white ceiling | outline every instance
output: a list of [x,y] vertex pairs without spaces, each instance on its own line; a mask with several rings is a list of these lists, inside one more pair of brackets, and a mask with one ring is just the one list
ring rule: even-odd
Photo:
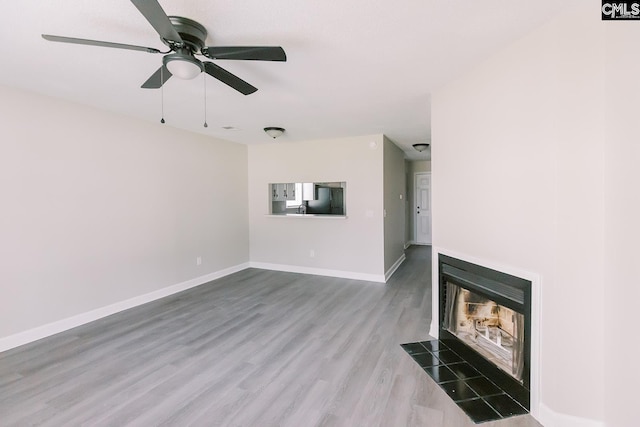
[[[207,45],[281,45],[287,53],[288,62],[221,61],[217,63],[258,88],[256,93],[245,96],[208,76],[206,83],[208,129],[204,127],[204,83],[201,77],[191,80],[170,79],[164,87],[164,124],[245,144],[272,143],[262,130],[267,125],[287,128],[280,140],[296,141],[383,133],[407,152],[407,159],[428,159],[429,151],[419,154],[410,147],[412,143],[430,141],[430,92],[457,74],[545,22],[569,4],[555,0],[268,0],[159,0],[167,14],[189,17],[203,24],[209,32]],[[162,55],[125,50],[43,41],[41,33],[146,46],[166,50],[153,28],[128,0],[25,0],[3,2],[0,83],[159,123],[161,115],[161,90],[140,89],[140,85],[161,65]],[[235,130],[222,129],[231,125]]]

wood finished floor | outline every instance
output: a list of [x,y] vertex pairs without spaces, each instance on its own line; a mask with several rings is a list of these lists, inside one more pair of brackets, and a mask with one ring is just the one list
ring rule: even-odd
[[[0,425],[5,426],[124,426],[418,426],[441,427],[474,426],[471,421],[398,345],[427,339],[431,312],[431,278],[430,247],[409,247],[406,260],[387,284],[249,269],[172,296],[0,354]],[[481,425],[488,427],[540,427],[529,415]]]

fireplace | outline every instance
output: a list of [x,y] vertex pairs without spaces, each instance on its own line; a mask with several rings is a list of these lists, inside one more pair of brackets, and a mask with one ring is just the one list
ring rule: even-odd
[[[438,260],[436,298],[438,318],[431,324],[433,338],[423,341],[402,344],[403,348],[436,384],[476,423],[499,420],[528,413],[532,402],[531,384],[532,312],[532,281],[439,253]],[[534,381],[533,401],[537,398]]]
[[506,374],[528,391],[530,387],[531,322],[531,281],[441,254],[439,254],[439,286],[440,318],[439,333],[441,339],[450,339],[472,352],[493,376]]

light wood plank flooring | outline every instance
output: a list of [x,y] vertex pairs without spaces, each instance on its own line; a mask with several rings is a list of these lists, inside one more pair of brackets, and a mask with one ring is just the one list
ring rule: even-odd
[[[470,420],[398,345],[427,339],[431,312],[431,279],[430,248],[413,246],[407,250],[407,260],[387,284],[249,269],[184,292],[0,354],[0,425],[89,426],[420,426],[441,427],[474,426]],[[508,426],[540,426],[529,415],[482,425],[487,427]]]

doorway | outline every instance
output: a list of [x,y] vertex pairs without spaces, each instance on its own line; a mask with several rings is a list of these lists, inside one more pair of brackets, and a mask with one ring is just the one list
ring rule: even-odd
[[431,198],[431,172],[425,173],[415,173],[415,207],[414,216],[415,221],[414,240],[415,244],[428,245],[432,245],[432,221]]

